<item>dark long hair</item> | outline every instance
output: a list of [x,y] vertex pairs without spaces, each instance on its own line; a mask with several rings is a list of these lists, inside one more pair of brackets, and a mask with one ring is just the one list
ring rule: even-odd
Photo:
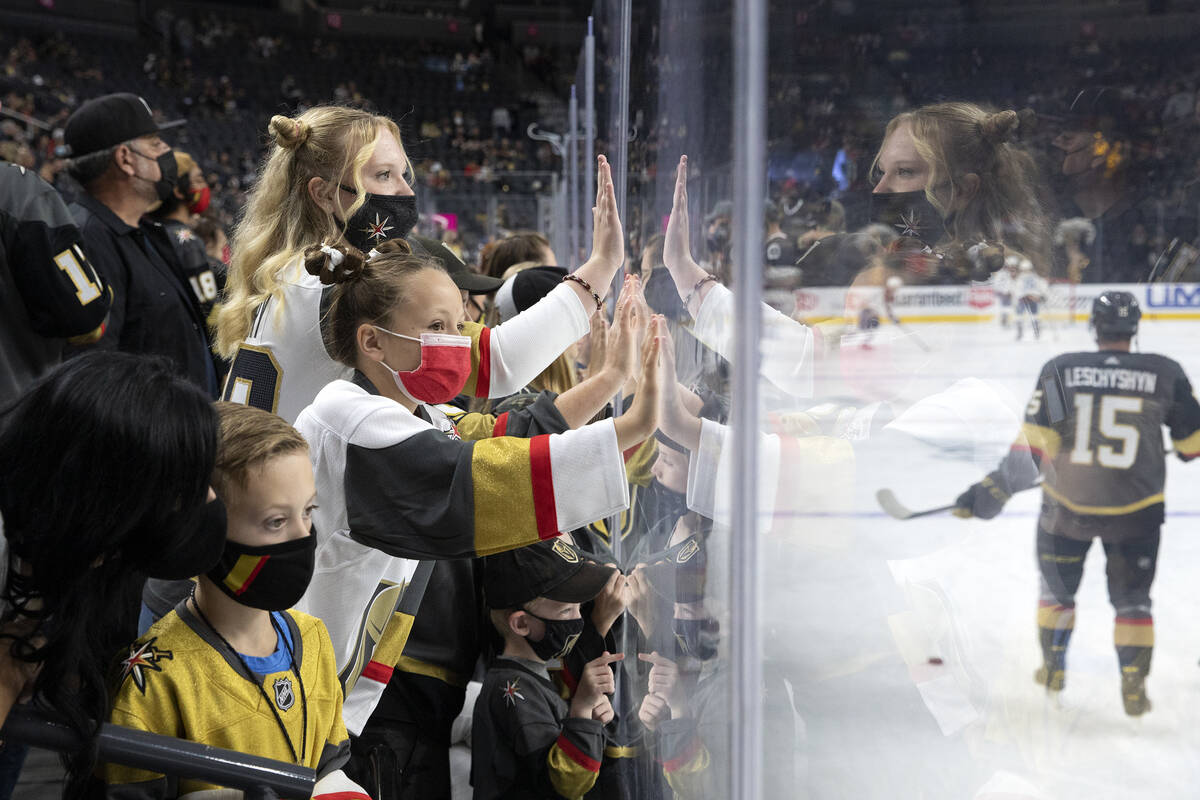
[[0,641],[11,640],[11,652],[18,660],[41,663],[34,687],[34,699],[57,712],[90,743],[81,751],[63,756],[69,775],[65,796],[80,796],[96,763],[95,736],[109,712],[108,683],[119,652],[135,638],[140,596],[147,570],[174,542],[179,519],[198,514],[205,503],[216,453],[218,424],[216,413],[205,394],[177,374],[167,360],[99,350],[70,360],[36,382],[0,417],[0,508],[8,551],[0,621]]

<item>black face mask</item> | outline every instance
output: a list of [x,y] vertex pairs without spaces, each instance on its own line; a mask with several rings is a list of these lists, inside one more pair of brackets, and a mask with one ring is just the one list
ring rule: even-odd
[[205,573],[224,593],[242,605],[269,611],[281,611],[293,607],[303,596],[311,580],[315,563],[316,537],[311,531],[309,536],[272,545],[253,547],[227,540],[219,562]]
[[[351,245],[366,253],[385,240],[406,237],[417,224],[419,218],[415,195],[382,195],[368,192],[362,205],[346,222],[344,238]],[[355,190],[344,185],[338,185],[341,190],[355,194]]]
[[729,225],[726,223],[718,223],[707,235],[706,240],[706,244],[709,251],[715,253],[719,253],[725,250],[729,246],[731,237]]
[[154,554],[135,563],[150,577],[165,580],[182,580],[207,572],[220,560],[226,539],[227,519],[225,504],[219,498],[205,504],[199,513],[192,512],[186,515],[181,512],[175,514],[159,528],[147,534],[146,540],[158,542],[168,539],[170,543],[159,550],[144,546],[140,550]]
[[716,656],[719,637],[719,623],[714,619],[710,617],[703,619],[689,619],[673,618],[673,631],[675,635],[677,658],[690,657],[705,661]]
[[916,240],[932,247],[946,237],[947,232],[944,219],[941,214],[931,203],[923,190],[906,192],[872,193],[869,197],[869,217],[871,222],[885,225],[903,239]]
[[569,620],[549,620],[525,610],[526,613],[540,620],[543,624],[545,629],[543,637],[539,640],[535,641],[526,636],[526,639],[537,656],[544,661],[557,658],[561,659],[567,655],[574,646],[584,628],[584,621],[581,617]]
[[[175,189],[178,178],[178,170],[173,151],[169,150],[154,159],[130,147],[130,151],[143,158],[156,161],[160,169],[160,179],[153,182],[159,201],[166,202],[175,199]],[[135,176],[142,180],[149,180]]]

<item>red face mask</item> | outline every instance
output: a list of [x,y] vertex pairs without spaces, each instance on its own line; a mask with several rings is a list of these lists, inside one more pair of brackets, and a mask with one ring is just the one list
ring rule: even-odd
[[408,397],[417,403],[443,403],[452,400],[462,389],[471,374],[471,337],[451,334],[423,333],[420,338],[399,334],[375,325],[377,330],[405,339],[421,342],[421,363],[417,369],[409,371],[395,371],[384,362],[384,367],[391,371],[398,387]]
[[191,214],[199,214],[206,210],[210,204],[211,196],[210,188],[206,184],[203,188],[190,190],[189,196],[188,209]]

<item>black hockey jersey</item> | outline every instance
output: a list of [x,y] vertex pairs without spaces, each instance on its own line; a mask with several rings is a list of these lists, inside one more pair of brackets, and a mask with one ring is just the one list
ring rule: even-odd
[[111,292],[88,261],[80,244],[80,233],[66,205],[54,188],[34,173],[14,164],[0,164],[0,401],[11,399],[27,384],[60,361],[66,338],[99,338],[111,304]]
[[1044,365],[1027,408],[1021,436],[1003,467],[1012,489],[1031,484],[1035,473],[1025,464],[1039,465],[1044,476],[1042,524],[1049,532],[1071,537],[1138,535],[1163,523],[1164,511],[1165,461],[1161,428],[1168,427],[1178,457],[1186,461],[1200,454],[1200,406],[1180,365],[1163,355],[1105,350],[1060,355]]

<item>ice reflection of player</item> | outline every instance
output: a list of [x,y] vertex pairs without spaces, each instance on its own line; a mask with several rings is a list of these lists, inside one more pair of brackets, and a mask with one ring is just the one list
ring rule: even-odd
[[1014,295],[1017,301],[1016,316],[1016,339],[1021,341],[1024,331],[1024,318],[1029,317],[1035,340],[1040,338],[1040,307],[1045,301],[1048,290],[1047,281],[1036,273],[1030,260],[1019,256],[1019,272],[1015,280]]

